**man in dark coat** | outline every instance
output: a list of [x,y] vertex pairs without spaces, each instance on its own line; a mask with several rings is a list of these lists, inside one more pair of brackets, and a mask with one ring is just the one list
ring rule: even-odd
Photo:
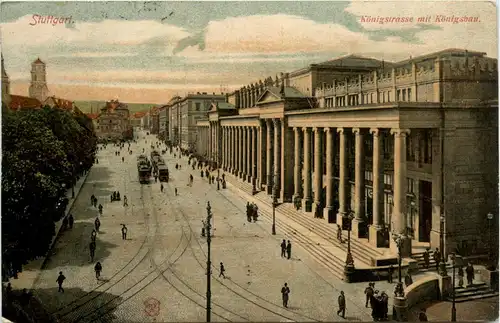
[[280,246],[281,246],[281,257],[284,258],[286,257],[286,248],[287,246],[286,241],[284,238],[283,240]]
[[365,307],[368,307],[369,301],[370,303],[371,298],[373,295],[374,290],[372,286],[374,285],[372,283],[368,283],[370,284],[365,288],[364,293],[366,298]]
[[89,245],[89,246],[91,261],[92,263],[94,260],[95,253],[96,247],[96,243],[95,241],[91,241]]
[[391,264],[388,269],[388,282],[391,283],[393,282],[393,278],[394,268],[392,264]]
[[429,249],[426,249],[423,254],[424,264],[425,268],[428,269],[429,267],[430,262],[430,258]]
[[287,257],[287,259],[290,259],[291,257],[291,252],[292,246],[290,241],[289,239],[286,247]]
[[58,292],[63,292],[64,294],[64,288],[63,290],[62,285],[64,281],[66,278],[63,274],[62,270],[60,273],[59,271],[59,275],[56,281],[58,283],[59,289],[58,287]]
[[469,262],[466,268],[467,283],[469,287],[470,286],[473,284],[474,276],[474,268],[470,262]]
[[343,318],[345,319],[346,302],[345,298],[344,293],[345,292],[341,291],[339,296],[338,299],[339,310],[337,311],[337,315],[339,315]]
[[73,228],[74,220],[73,216],[74,215],[70,214],[68,220],[69,224],[69,228],[71,229]]
[[433,254],[433,257],[436,263],[436,270],[439,271],[439,265],[441,261],[441,255],[438,248],[437,247]]
[[283,305],[286,309],[288,306],[288,304],[290,291],[289,286],[288,288],[287,283],[285,283],[281,290]]

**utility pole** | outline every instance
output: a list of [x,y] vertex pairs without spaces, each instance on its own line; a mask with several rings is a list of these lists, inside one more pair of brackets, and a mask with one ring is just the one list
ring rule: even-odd
[[207,268],[206,272],[207,276],[207,285],[206,298],[207,302],[206,307],[206,322],[211,322],[211,253],[210,255],[211,248],[210,246],[211,242],[211,231],[210,233],[211,225],[211,220],[212,216],[210,202],[207,202],[207,218],[206,225],[207,247],[208,250],[207,255]]

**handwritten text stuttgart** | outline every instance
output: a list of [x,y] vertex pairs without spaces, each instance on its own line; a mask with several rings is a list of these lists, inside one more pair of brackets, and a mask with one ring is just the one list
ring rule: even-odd
[[38,24],[51,24],[55,26],[59,24],[63,24],[72,23],[72,16],[68,17],[58,17],[50,15],[46,16],[39,15],[35,13],[32,17],[32,22],[28,23],[32,26],[34,26]]
[[429,15],[430,16],[416,17],[394,17],[372,16],[361,16],[360,22],[365,23],[376,23],[380,24],[397,23],[411,23],[415,22],[420,23],[450,23],[454,24],[463,23],[469,23],[480,22],[479,17],[471,16],[457,16],[453,15],[449,16],[443,15],[437,15],[433,16]]

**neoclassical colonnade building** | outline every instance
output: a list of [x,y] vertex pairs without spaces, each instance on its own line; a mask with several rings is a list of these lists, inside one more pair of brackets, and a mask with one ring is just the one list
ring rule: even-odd
[[488,245],[486,230],[488,224],[487,213],[493,213],[496,229],[498,216],[498,96],[497,59],[487,58],[486,53],[451,49],[393,63],[352,55],[309,66],[303,69],[253,83],[231,93],[225,102],[213,103],[207,120],[197,122],[199,134],[198,151],[219,167],[246,182],[255,183],[256,190],[271,194],[273,182],[281,203],[300,202],[304,217],[321,215],[325,221],[332,224],[332,237],[336,232],[336,222],[345,228],[348,216],[352,218],[352,231],[355,238],[368,240],[374,248],[397,248],[390,235],[396,233],[406,237],[402,251],[405,256],[410,255],[412,243],[425,244],[433,248],[444,246],[447,253],[458,250],[462,253],[483,251]]

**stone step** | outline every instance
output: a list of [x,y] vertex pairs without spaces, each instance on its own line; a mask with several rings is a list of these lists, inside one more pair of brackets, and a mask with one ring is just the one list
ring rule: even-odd
[[[485,282],[479,282],[481,283],[476,283],[469,287],[455,287],[455,302],[463,302],[468,301],[485,298],[494,297],[499,295],[498,291],[491,290],[491,289]],[[445,299],[448,301],[452,301],[452,297],[450,296]]]
[[[345,261],[333,255],[315,242],[289,225],[281,221],[276,221],[276,228],[279,229],[288,236],[293,237],[293,241],[297,242],[300,246],[310,254],[317,261],[325,267],[337,278],[343,280],[344,278],[344,263]],[[259,213],[259,217],[262,216],[266,218],[268,223],[272,223],[272,215],[267,209],[261,209]]]
[[[347,252],[347,242],[341,244],[336,238],[336,228],[332,226],[329,230],[322,225],[321,225],[320,221],[324,221],[321,219],[317,219],[307,218],[304,213],[304,216],[298,216],[295,212],[282,207],[278,210],[303,226],[314,232],[318,235],[327,240],[334,245],[339,248]],[[351,237],[351,251],[353,255],[354,259],[359,259],[367,265],[371,265],[373,256],[368,249],[362,247],[357,243],[353,241],[357,240]],[[347,241],[347,234],[344,239],[344,241]]]

